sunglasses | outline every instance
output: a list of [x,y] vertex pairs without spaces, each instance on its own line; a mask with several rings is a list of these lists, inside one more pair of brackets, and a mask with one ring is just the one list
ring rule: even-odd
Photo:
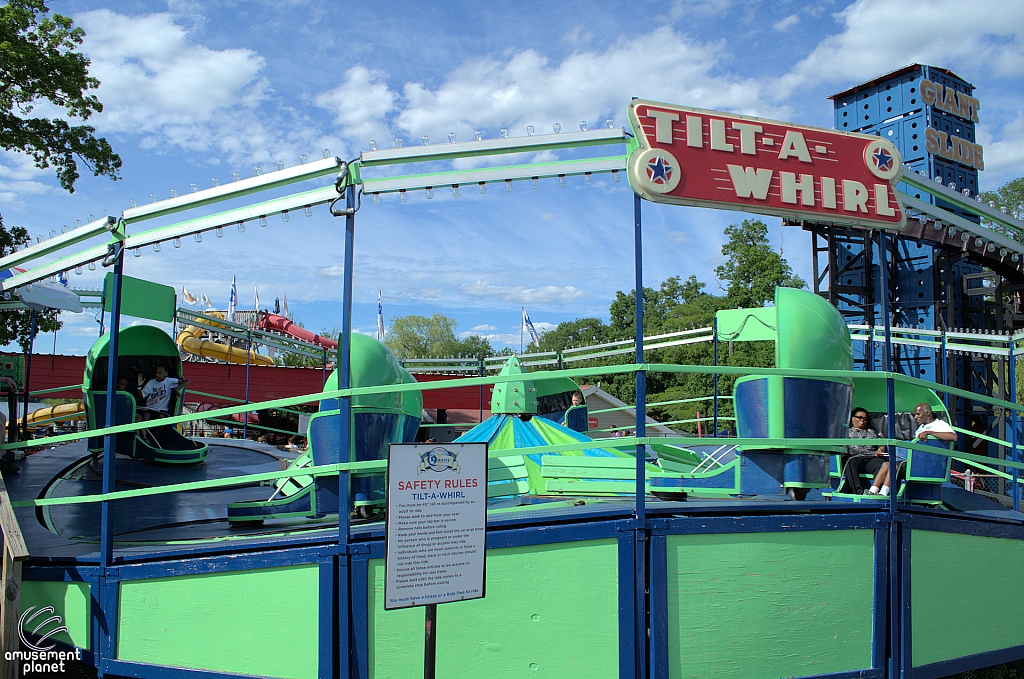
[[855,415],[851,418],[853,419],[860,420],[868,420],[867,416],[861,415]]

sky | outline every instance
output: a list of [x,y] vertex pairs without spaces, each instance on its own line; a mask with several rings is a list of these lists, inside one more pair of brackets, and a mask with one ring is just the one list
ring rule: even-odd
[[[81,50],[89,57],[104,111],[89,120],[124,159],[119,182],[85,175],[68,195],[49,170],[39,170],[23,155],[0,152],[0,211],[7,226],[25,226],[34,237],[145,202],[241,177],[329,154],[351,160],[376,140],[378,148],[446,139],[471,140],[476,129],[486,138],[525,135],[528,124],[547,134],[553,125],[624,126],[630,97],[832,127],[830,95],[914,62],[948,68],[974,84],[981,107],[977,135],[987,158],[980,188],[990,190],[1024,174],[1024,2],[929,0],[830,2],[679,0],[672,2],[378,2],[367,5],[299,0],[218,2],[50,0],[51,10],[69,16],[87,33]],[[522,306],[540,331],[579,317],[606,317],[616,292],[634,289],[632,198],[627,182],[600,175],[588,185],[581,179],[516,184],[514,191],[435,191],[432,200],[415,191],[404,204],[395,195],[364,203],[356,218],[353,326],[358,331],[374,333],[379,291],[387,326],[395,316],[441,313],[457,320],[459,334],[485,335],[496,348],[519,345]],[[294,317],[313,330],[341,327],[343,224],[321,205],[312,214],[226,232],[127,258],[124,273],[205,294],[223,309],[235,275],[241,309],[251,309],[257,285],[262,308],[285,294]],[[744,214],[643,204],[644,285],[655,287],[669,276],[697,276],[715,293],[725,228]],[[772,243],[806,281],[812,276],[810,235],[766,217]],[[66,325],[56,336],[57,353],[84,354],[99,333],[96,318],[89,312],[61,315]],[[74,287],[99,287],[102,271],[70,276]],[[52,334],[37,340],[45,352],[54,348]],[[327,185],[323,179],[290,190]]]

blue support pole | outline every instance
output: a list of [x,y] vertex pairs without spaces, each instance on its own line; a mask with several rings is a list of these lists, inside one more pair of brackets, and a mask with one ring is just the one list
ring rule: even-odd
[[[942,384],[945,386],[950,386],[950,382],[948,374],[948,363],[947,342],[946,331],[942,331],[940,353],[940,361],[942,376]],[[949,410],[949,393],[943,392],[942,397],[943,402],[948,414]],[[1011,361],[1013,360],[1011,349]],[[1011,346],[1012,348],[1012,339]]]
[[[713,424],[714,430],[713,437],[717,439],[719,427],[718,421],[719,411],[719,375],[716,373],[713,377]],[[717,315],[713,320],[713,365],[718,367],[718,332]]]
[[[252,342],[251,341],[251,329],[247,331],[247,355],[245,377],[245,404],[249,405],[250,366],[250,359]],[[247,440],[247,435],[248,411],[243,414],[243,439]]]
[[[353,281],[355,207],[355,186],[349,185],[346,189],[346,204],[350,211],[346,216],[345,227],[342,334],[338,347],[338,389],[349,389],[351,382],[350,357],[351,347]],[[347,396],[338,398],[339,410],[340,441],[339,462],[347,462],[351,460],[351,399]],[[349,473],[343,470],[339,475],[339,544],[347,545],[349,537]]]
[[[29,440],[28,429],[28,414],[30,402],[30,377],[32,360],[32,356],[34,349],[34,339],[37,329],[37,311],[33,309],[31,315],[29,340],[25,360],[25,370],[23,383],[24,389],[24,393],[22,415],[22,430],[21,435],[23,440]],[[10,415],[11,419],[16,419],[17,414],[15,413]]]
[[[638,524],[634,561],[635,575],[634,601],[636,614],[635,635],[636,678],[641,679],[647,676],[647,638],[646,561],[647,535],[645,521],[646,477],[645,468],[646,446],[638,443],[636,447],[636,471],[635,508]],[[635,363],[644,364],[643,337],[642,214],[641,196],[634,194],[635,299]],[[646,437],[646,370],[637,370],[635,377],[635,416],[636,423],[635,436]]]
[[[900,656],[902,645],[902,596],[898,596],[897,592],[902,592],[901,583],[901,560],[899,556],[899,523],[896,519],[896,497],[898,490],[895,449],[889,446],[890,487],[891,493],[889,500],[890,521],[889,525],[890,557],[889,580],[890,652],[888,677],[899,677],[902,666]],[[888,271],[887,234],[881,231],[878,236],[881,301],[884,332],[883,359],[883,370],[892,373],[890,300]],[[886,378],[887,398],[887,438],[895,439],[895,402],[894,379]]]
[[[1015,342],[1011,331],[1009,343],[1008,379],[1009,391],[1009,399],[1011,403],[1017,404],[1016,373]],[[1011,437],[1010,435],[1011,449],[1010,459],[1015,462],[1020,461],[1021,457],[1018,450],[1017,420],[1018,416],[1016,410],[1011,409],[1010,414]],[[1014,511],[1020,511],[1021,488],[1018,482],[1019,470],[1014,467],[1011,471],[1012,481],[1012,502]]]
[[[118,374],[120,310],[123,272],[123,247],[120,242],[115,245],[115,259],[113,265],[112,289],[108,291],[111,296],[110,317],[110,339],[108,343],[108,361],[106,399],[106,417],[104,425],[107,428],[114,426],[115,402]],[[114,529],[110,501],[102,501],[101,506],[100,553],[101,566],[105,568],[111,566],[113,558]],[[102,490],[103,494],[112,493],[115,489],[116,435],[108,434],[104,436],[104,452]]]
[[[635,297],[635,362],[641,365],[644,361],[643,338],[643,303],[641,209],[641,198],[634,194],[635,279],[636,292]],[[635,388],[636,392],[635,421],[635,433],[637,437],[646,437],[646,371],[637,370]],[[645,468],[646,446],[637,443],[636,450],[636,508],[637,518],[642,521],[645,517]]]

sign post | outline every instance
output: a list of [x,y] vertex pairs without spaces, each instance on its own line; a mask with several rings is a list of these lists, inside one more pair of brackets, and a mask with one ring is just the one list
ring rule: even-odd
[[389,451],[385,581],[385,611],[425,605],[424,678],[431,679],[435,676],[436,642],[436,604],[482,598],[485,594],[486,510],[487,492],[487,443],[426,444],[391,444]]

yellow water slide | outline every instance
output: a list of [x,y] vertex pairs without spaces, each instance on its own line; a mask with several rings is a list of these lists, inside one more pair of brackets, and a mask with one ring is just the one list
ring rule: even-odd
[[[84,420],[86,417],[84,406],[82,401],[76,401],[72,403],[56,405],[37,409],[28,415],[28,426],[31,428],[62,422]],[[18,418],[18,425],[22,425],[21,418]]]
[[202,335],[206,331],[200,327],[190,325],[185,327],[179,334],[176,341],[178,345],[183,351],[206,358],[244,365],[248,362],[252,365],[274,365],[273,359],[268,356],[260,354],[253,350],[247,351],[243,348],[239,348],[203,339]]

